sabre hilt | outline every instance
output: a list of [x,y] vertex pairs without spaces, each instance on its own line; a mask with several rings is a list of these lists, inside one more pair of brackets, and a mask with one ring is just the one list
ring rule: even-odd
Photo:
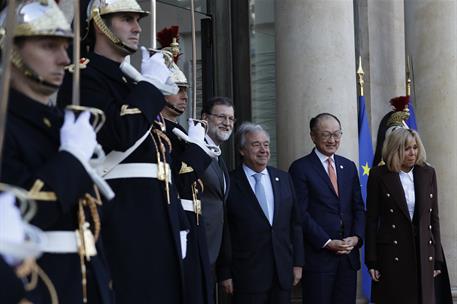
[[82,106],[73,104],[67,106],[66,109],[71,111],[74,112],[76,117],[83,112],[88,112],[91,114],[90,121],[93,128],[96,133],[101,129],[104,124],[106,120],[106,116],[104,112],[98,108],[92,107]]

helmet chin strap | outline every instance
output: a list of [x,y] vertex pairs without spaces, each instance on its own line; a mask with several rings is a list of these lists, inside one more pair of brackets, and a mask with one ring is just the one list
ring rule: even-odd
[[173,105],[167,101],[166,101],[165,105],[170,109],[180,115],[181,115],[186,111],[180,110]]
[[12,64],[24,75],[28,78],[37,83],[47,88],[50,92],[54,92],[58,90],[60,86],[58,85],[53,84],[47,81],[42,77],[25,64],[20,55],[14,50],[12,50],[11,59]]
[[92,11],[93,19],[93,20],[95,24],[103,33],[115,46],[117,48],[128,55],[132,54],[136,52],[136,49],[134,49],[128,46],[112,32],[109,28],[105,23],[100,15],[100,12],[98,8],[97,8]]

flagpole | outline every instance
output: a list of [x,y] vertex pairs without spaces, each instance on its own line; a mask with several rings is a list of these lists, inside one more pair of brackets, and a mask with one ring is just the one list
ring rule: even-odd
[[80,106],[80,90],[79,86],[80,82],[80,0],[74,0],[74,9],[73,32],[74,36],[73,41],[73,62],[74,66],[73,75],[72,98],[72,105],[76,106]]
[[357,71],[358,81],[360,88],[360,96],[364,96],[364,81],[363,76],[364,78],[364,72],[362,66],[362,60],[360,55],[359,57],[359,63]]
[[10,80],[11,67],[10,60],[13,47],[13,39],[15,30],[16,22],[16,1],[12,0],[7,1],[7,8],[6,25],[4,31],[2,39],[4,39],[4,46],[2,54],[2,73],[0,81],[0,161],[2,156],[2,155],[5,132],[6,119],[8,103]]
[[197,64],[196,59],[197,61],[196,46],[196,38],[195,15],[195,5],[194,0],[190,0],[191,8],[191,23],[192,45],[192,100],[191,117],[195,119],[196,118],[197,86]]
[[411,96],[411,81],[411,59],[409,55],[407,57],[407,61],[406,82],[406,96]]
[[[362,198],[366,205],[367,185],[370,168],[370,165],[373,161],[373,150],[368,118],[366,111],[366,107],[364,93],[364,72],[362,66],[362,60],[359,55],[357,74],[358,78],[358,83],[360,87],[360,95],[358,98],[359,111],[358,116],[358,139],[359,165],[358,170],[359,174]],[[367,299],[371,299],[371,278],[367,267],[363,264],[362,269],[362,292]],[[364,249],[362,246],[362,258],[364,260]]]
[[157,46],[157,42],[156,33],[157,31],[156,26],[157,28],[156,21],[156,0],[152,0],[150,1],[151,11],[151,22],[150,24],[152,41],[151,42],[151,46],[153,50],[156,50]]

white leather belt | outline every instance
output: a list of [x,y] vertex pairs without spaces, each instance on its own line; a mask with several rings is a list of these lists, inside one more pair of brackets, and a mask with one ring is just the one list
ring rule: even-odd
[[[103,177],[106,179],[132,178],[158,178],[158,167],[156,163],[128,163],[126,164],[120,164],[116,166]],[[166,164],[166,169],[169,183],[171,183],[171,171],[169,165],[170,164]]]
[[78,253],[78,245],[77,236],[75,231],[53,231],[51,232],[45,232],[46,240],[46,244],[44,249],[43,247],[43,251],[49,253]]
[[182,199],[180,199],[182,207],[185,211],[189,211],[194,212],[194,204],[192,200]]

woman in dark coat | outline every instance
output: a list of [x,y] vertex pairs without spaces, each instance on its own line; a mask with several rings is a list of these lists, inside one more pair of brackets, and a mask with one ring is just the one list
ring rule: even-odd
[[371,170],[368,182],[365,261],[373,280],[372,289],[372,301],[378,304],[386,303],[391,304],[435,304],[434,277],[439,275],[443,259],[441,247],[437,197],[436,175],[434,169],[425,163],[425,151],[418,133],[412,130],[401,128],[397,128],[387,136],[382,155],[386,165],[376,167]]

